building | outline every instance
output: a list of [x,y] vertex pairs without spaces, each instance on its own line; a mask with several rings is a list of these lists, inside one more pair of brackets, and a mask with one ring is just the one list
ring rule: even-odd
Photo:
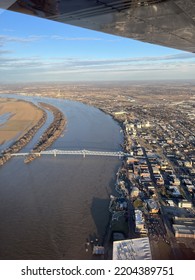
[[130,239],[119,241],[115,241],[113,244],[113,260],[151,260],[152,258],[150,246],[149,239],[148,237],[144,237],[145,238]]
[[140,129],[142,128],[142,124],[141,123],[137,123],[137,128]]
[[180,186],[180,181],[176,176],[173,180],[173,185],[178,186]]
[[191,168],[192,168],[192,162],[186,161],[184,163],[184,167]]
[[187,179],[183,179],[183,183],[186,185],[192,185],[192,184],[191,180]]
[[175,216],[173,219],[173,223],[175,224],[179,224],[195,226],[195,218],[191,217],[181,217]]
[[187,188],[189,192],[194,192],[195,190],[195,189],[194,185],[186,185],[186,189]]
[[191,174],[192,176],[195,175],[195,168],[191,168],[193,169],[189,169],[190,176]]
[[149,183],[148,188],[148,190],[155,190],[155,186],[154,185],[150,185]]
[[181,195],[180,191],[179,190],[176,186],[169,186],[169,194],[170,192],[171,196],[176,197],[180,197]]
[[139,196],[139,192],[140,192],[138,188],[135,186],[134,186],[131,191],[131,197],[138,197]]
[[174,202],[172,201],[174,200],[169,199],[168,201],[167,199],[167,204],[172,207],[175,207],[176,206]]
[[146,231],[144,219],[142,211],[138,210],[135,210],[135,232],[140,233],[146,233]]
[[164,185],[164,180],[161,174],[157,175],[155,173],[154,177],[157,185],[161,186]]
[[186,200],[183,200],[178,203],[178,207],[183,208],[192,208],[192,203]]
[[156,166],[154,167],[152,167],[153,174],[160,174],[160,171],[158,167]]
[[161,162],[160,165],[160,169],[162,170],[166,170],[168,166],[168,163],[166,162]]
[[132,164],[136,162],[138,162],[138,160],[133,157],[127,157],[126,161],[128,165],[129,164]]
[[177,238],[179,237],[182,238],[180,237],[185,238],[194,238],[195,240],[195,226],[191,226],[181,225],[173,224],[173,227],[176,239]]
[[129,131],[133,128],[135,127],[134,123],[129,123],[126,125],[126,129],[130,130]]
[[103,246],[94,246],[93,249],[93,255],[104,255],[104,253],[105,251]]
[[142,148],[138,148],[137,151],[137,155],[139,156],[143,156],[143,149]]
[[151,214],[154,214],[159,212],[159,207],[158,203],[154,200],[152,199],[148,199],[147,201],[147,205],[148,209]]
[[152,183],[152,181],[150,177],[141,177],[139,180],[139,182],[141,185],[146,184]]
[[113,113],[117,116],[118,115],[124,115],[128,112],[124,111],[117,111],[119,112],[115,112]]
[[150,128],[150,122],[148,120],[145,124],[144,122],[144,126],[148,128],[149,126]]
[[177,217],[176,215],[173,220],[173,228],[175,235],[175,237],[194,238],[195,240],[195,218]]

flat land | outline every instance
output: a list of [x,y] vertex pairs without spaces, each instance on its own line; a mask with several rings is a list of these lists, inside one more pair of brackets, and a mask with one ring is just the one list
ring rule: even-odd
[[3,98],[1,99],[0,100],[0,115],[7,114],[5,113],[10,113],[11,115],[7,122],[1,125],[0,126],[0,145],[9,140],[16,138],[16,140],[24,134],[31,128],[40,120],[43,115],[43,111],[31,103],[24,101],[9,99]]

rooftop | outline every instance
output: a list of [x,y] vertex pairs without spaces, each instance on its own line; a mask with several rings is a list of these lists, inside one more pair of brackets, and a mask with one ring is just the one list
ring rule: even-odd
[[115,241],[113,244],[113,260],[151,260],[152,258],[149,240],[148,237],[143,237],[145,238],[129,239],[121,241]]

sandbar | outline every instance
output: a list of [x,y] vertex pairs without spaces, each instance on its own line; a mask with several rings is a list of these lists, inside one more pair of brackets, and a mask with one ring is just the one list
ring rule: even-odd
[[8,113],[11,115],[7,122],[1,125],[0,126],[0,145],[7,141],[14,139],[18,139],[22,136],[36,124],[43,116],[43,111],[33,104],[28,102],[14,99],[2,98],[0,98],[0,115],[2,115]]

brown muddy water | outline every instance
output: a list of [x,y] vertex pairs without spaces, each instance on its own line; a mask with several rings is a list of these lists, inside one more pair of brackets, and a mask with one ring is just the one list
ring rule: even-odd
[[[86,245],[87,241],[103,240],[109,220],[109,214],[108,207],[110,194],[113,194],[117,170],[121,163],[119,159],[114,157],[76,156],[61,156],[56,157],[50,156],[43,156],[28,164],[23,164],[23,158],[13,158],[0,168],[0,259],[93,259],[90,246]],[[62,110],[67,118],[68,124],[64,132],[64,136],[59,138],[49,149],[81,149],[113,151],[119,151],[123,138],[118,124],[109,116],[97,109],[75,102],[50,99],[41,99],[41,101],[50,103]],[[32,143],[36,142],[41,133],[37,133]],[[33,97],[33,103],[40,100]],[[49,115],[48,120],[53,118]],[[29,143],[27,149],[31,148]]]

